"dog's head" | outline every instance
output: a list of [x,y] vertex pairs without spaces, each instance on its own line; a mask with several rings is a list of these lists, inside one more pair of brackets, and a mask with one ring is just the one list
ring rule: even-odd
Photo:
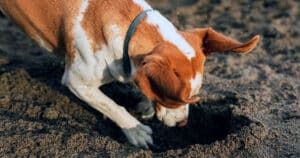
[[246,53],[252,50],[257,44],[259,40],[259,36],[256,36],[248,42],[244,43],[240,43],[221,34],[210,28],[206,29],[197,29],[181,33],[185,40],[191,45],[195,52],[194,56],[190,58],[176,46],[166,41],[160,44],[148,55],[143,59],[142,64],[137,71],[135,77],[135,82],[148,97],[155,103],[158,119],[164,122],[168,126],[176,126],[174,125],[184,126],[187,122],[189,108],[189,104],[196,103],[201,98],[197,95],[201,87],[205,60],[207,55],[216,52],[225,52]]

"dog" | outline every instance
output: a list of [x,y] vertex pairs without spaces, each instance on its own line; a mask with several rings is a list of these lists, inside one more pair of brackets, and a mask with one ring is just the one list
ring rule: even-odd
[[219,52],[231,52],[243,54],[249,52],[255,48],[261,37],[257,35],[247,42],[242,43],[225,36],[211,28],[198,28],[186,31],[178,31],[173,24],[143,0],[38,0],[0,0],[0,10],[21,28],[28,36],[42,47],[51,52],[63,53],[65,58],[65,69],[62,79],[62,84],[66,86],[80,99],[110,119],[120,127],[130,143],[138,147],[148,148],[153,143],[151,128],[143,124],[127,112],[125,108],[116,103],[99,90],[100,86],[114,81],[125,82],[133,82],[150,101],[155,108],[157,118],[168,126],[184,126],[187,122],[189,105],[195,103],[201,99],[198,95],[202,82],[206,57],[212,53]]

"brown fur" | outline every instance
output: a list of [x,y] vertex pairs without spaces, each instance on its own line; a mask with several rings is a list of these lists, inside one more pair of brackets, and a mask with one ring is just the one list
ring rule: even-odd
[[[198,73],[203,75],[206,56],[211,53],[216,52],[230,51],[238,53],[246,53],[253,49],[259,41],[259,37],[257,36],[247,43],[241,43],[231,39],[217,32],[210,28],[206,29],[197,29],[178,33],[182,35],[195,50],[196,56],[189,61],[176,46],[164,41],[157,29],[157,26],[147,24],[144,19],[138,26],[135,35],[132,37],[129,49],[130,55],[134,63],[137,67],[137,71],[135,75],[135,81],[145,94],[154,101],[169,108],[176,108],[187,103],[192,103],[200,99],[199,98],[190,96],[191,90],[189,82]],[[0,0],[0,8],[14,21],[34,40],[38,42],[42,41],[48,49],[65,53],[67,57],[67,64],[71,65],[75,57],[75,50],[72,42],[74,39],[72,30],[75,17],[78,15],[80,5],[83,0]],[[120,36],[124,37],[130,24],[133,20],[143,9],[129,0],[90,0],[88,8],[85,13],[81,24],[89,39],[94,52],[98,49],[97,46],[105,45],[110,39],[114,38],[109,30],[110,26],[115,24],[121,28]]]
[[[188,82],[193,74],[191,63],[188,60],[177,48],[168,43],[164,45],[161,45],[153,50],[153,53],[145,58],[143,62],[143,66],[139,69],[137,74],[142,73],[146,78],[148,84],[150,85],[146,88],[150,88],[155,98],[154,100],[156,100],[165,106],[169,108],[174,108],[187,102],[189,97],[189,93],[191,89]],[[136,78],[137,83],[139,83],[139,78]],[[143,89],[146,87],[139,86]],[[185,65],[184,67],[180,65]]]
[[157,102],[157,110],[160,110],[159,106],[164,106],[168,108],[178,108],[178,107],[188,103],[193,103],[198,101],[199,97],[190,97],[191,88],[187,82],[198,73],[203,75],[203,71],[206,55],[216,52],[225,52],[246,53],[252,50],[257,44],[259,40],[259,36],[255,36],[253,39],[246,43],[240,43],[217,32],[211,28],[205,29],[197,29],[181,33],[182,35],[196,51],[196,56],[189,61],[178,49],[170,44],[161,45],[154,49],[150,55],[144,58],[143,65],[136,73],[135,80],[144,93],[156,102]]

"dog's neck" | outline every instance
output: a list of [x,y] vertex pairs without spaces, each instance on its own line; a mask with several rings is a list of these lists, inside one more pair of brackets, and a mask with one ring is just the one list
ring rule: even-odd
[[129,47],[129,54],[135,66],[140,66],[143,58],[149,54],[155,47],[162,43],[167,42],[177,47],[185,56],[190,57],[194,54],[194,50],[187,42],[182,35],[180,31],[178,31],[174,25],[157,11],[147,13],[147,15],[140,23],[137,27],[135,34],[132,37]]
[[[148,18],[151,16],[158,16],[152,14],[154,13],[150,12],[149,12],[143,20],[138,24],[135,32],[131,39],[131,41],[129,45],[129,55],[133,62],[135,66],[139,66],[141,63],[143,58],[153,50],[157,45],[163,41],[163,38],[161,34],[158,29],[164,26],[160,26],[154,25],[149,23]],[[157,20],[160,20],[161,17],[157,17]]]

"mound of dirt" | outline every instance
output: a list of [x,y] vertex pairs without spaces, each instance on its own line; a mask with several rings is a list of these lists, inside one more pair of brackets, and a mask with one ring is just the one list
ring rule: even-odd
[[[59,157],[70,156],[127,157],[261,157],[300,157],[300,79],[300,26],[300,0],[281,1],[267,0],[262,1],[204,0],[164,0],[158,1],[150,0],[151,4],[166,16],[180,29],[189,29],[197,27],[211,27],[233,38],[244,41],[257,34],[262,35],[262,40],[257,48],[251,53],[243,56],[227,53],[217,53],[210,56],[206,63],[204,84],[201,93],[202,99],[198,104],[191,106],[189,124],[183,128],[168,128],[155,119],[142,122],[152,127],[155,146],[148,150],[139,149],[129,145],[119,128],[100,114],[79,100],[65,87],[61,85],[60,81],[64,66],[63,58],[58,57],[41,49],[33,43],[8,20],[0,13],[0,153],[1,157],[6,156],[55,156]],[[138,94],[132,91],[132,86],[115,83],[100,87],[105,93],[113,98],[118,103],[125,106],[133,115],[137,116],[131,108],[139,102]]]

